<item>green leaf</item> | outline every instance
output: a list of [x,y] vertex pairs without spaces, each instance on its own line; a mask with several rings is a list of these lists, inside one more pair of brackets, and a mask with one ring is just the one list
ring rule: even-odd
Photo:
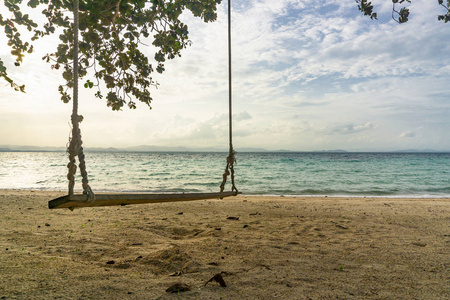
[[7,69],[4,65],[2,61],[0,59],[0,74],[3,73],[5,73]]
[[37,0],[30,0],[27,5],[33,8],[37,7],[38,4],[39,6],[39,1]]
[[85,88],[93,88],[94,85],[93,82],[92,82],[89,80],[88,79],[84,85]]

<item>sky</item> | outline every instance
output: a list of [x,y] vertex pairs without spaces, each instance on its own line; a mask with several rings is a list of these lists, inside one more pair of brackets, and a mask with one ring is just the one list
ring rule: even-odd
[[[391,17],[392,1],[373,0],[374,9],[378,14],[378,21],[361,15],[354,0],[305,1],[283,0],[234,0],[232,4],[233,128],[234,148],[263,148],[269,150],[313,151],[317,150],[384,151],[419,149],[450,150],[450,25],[437,21],[437,16],[446,12],[436,1],[413,0],[410,6],[410,22],[398,25]],[[111,111],[105,101],[94,97],[95,90],[80,89],[79,113],[84,116],[81,129],[85,147],[129,147],[143,145],[228,148],[227,0],[218,6],[218,20],[213,23],[204,23],[187,12],[181,17],[189,27],[192,46],[182,51],[182,57],[166,62],[166,72],[152,76],[160,85],[150,91],[153,97],[152,110],[139,102],[136,110]],[[40,58],[57,47],[58,36],[47,37],[35,43],[35,53],[26,56],[21,67],[14,67],[4,34],[0,32],[0,56],[9,68],[9,75],[19,83],[26,83],[26,94],[13,91],[4,81],[0,83],[0,145],[66,146],[70,132],[71,104],[62,104],[57,89],[64,81],[58,71],[53,70]],[[143,51],[153,58],[152,47],[144,47]]]

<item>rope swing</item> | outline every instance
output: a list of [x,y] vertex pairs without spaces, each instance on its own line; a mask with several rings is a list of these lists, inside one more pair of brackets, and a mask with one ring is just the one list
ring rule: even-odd
[[78,115],[78,45],[79,23],[79,0],[74,0],[74,16],[73,33],[74,35],[73,44],[73,108],[71,117],[72,129],[72,136],[70,139],[67,151],[69,156],[68,173],[67,177],[69,181],[68,194],[73,196],[74,192],[76,167],[76,157],[78,157],[80,171],[82,179],[83,194],[88,194],[88,201],[91,202],[95,200],[94,194],[88,183],[88,175],[86,169],[85,158],[82,145],[81,132],[79,125],[83,118],[82,116]]
[[239,192],[235,186],[234,175],[234,163],[236,162],[235,153],[233,148],[232,137],[232,72],[231,37],[231,0],[229,0],[228,3],[228,68],[229,102],[229,148],[229,154],[227,158],[227,162],[224,174],[223,175],[223,180],[220,189],[221,193],[224,190],[228,175],[231,175],[232,191]]
[[[161,194],[101,194],[95,195],[89,185],[84,153],[82,145],[81,132],[79,124],[83,119],[82,115],[78,115],[78,49],[79,19],[79,0],[74,0],[73,47],[73,109],[71,117],[72,130],[67,151],[69,158],[67,179],[69,180],[68,189],[68,195],[57,198],[49,201],[49,209],[66,208],[73,209],[79,207],[90,207],[120,205],[184,201],[188,201],[221,198],[235,196],[239,193],[235,186],[234,173],[235,153],[232,142],[232,85],[231,50],[231,0],[228,1],[228,58],[229,92],[229,151],[227,161],[220,188],[220,192],[212,193],[193,193],[171,194],[167,193]],[[78,157],[80,171],[82,178],[82,183],[83,193],[80,195],[74,194],[76,166],[76,158]],[[231,191],[224,192],[226,182],[229,175],[231,176]]]

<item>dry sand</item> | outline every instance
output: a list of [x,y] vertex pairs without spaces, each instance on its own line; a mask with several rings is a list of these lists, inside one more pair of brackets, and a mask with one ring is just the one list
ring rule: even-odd
[[[51,192],[2,190],[0,194],[0,299],[291,299],[450,299],[450,199],[424,199],[272,197],[241,196],[219,200],[112,207],[56,210],[47,210],[47,201],[64,193]],[[192,290],[175,294],[167,293],[165,289],[178,282],[187,284]],[[204,283],[220,272],[227,286],[222,288],[217,282]]]

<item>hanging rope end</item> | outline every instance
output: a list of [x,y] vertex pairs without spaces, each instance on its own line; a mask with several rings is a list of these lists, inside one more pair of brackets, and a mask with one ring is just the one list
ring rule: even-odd
[[88,190],[86,190],[82,193],[87,195],[86,203],[91,203],[95,202],[95,195],[91,187],[88,184],[87,189]]

